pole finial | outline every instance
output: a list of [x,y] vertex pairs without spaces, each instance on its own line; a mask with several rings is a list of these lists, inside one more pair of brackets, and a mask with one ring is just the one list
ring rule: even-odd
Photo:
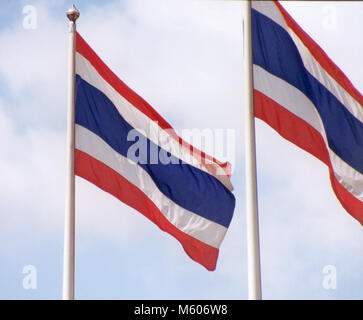
[[78,10],[75,6],[74,3],[71,8],[66,12],[66,14],[69,20],[75,22],[78,18],[80,16],[80,12]]

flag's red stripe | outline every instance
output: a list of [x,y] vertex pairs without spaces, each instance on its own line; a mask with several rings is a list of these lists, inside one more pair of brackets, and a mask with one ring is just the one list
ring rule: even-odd
[[319,132],[306,122],[300,118],[296,116],[276,102],[257,90],[254,90],[254,94],[255,116],[264,121],[278,132],[280,135],[316,157],[329,166],[330,160],[326,145]]
[[287,24],[293,31],[301,40],[309,50],[312,55],[331,77],[335,79],[353,98],[357,100],[360,105],[363,106],[363,97],[361,93],[354,87],[350,81],[337,65],[332,61],[318,44],[304,31],[288,13],[281,5],[278,1],[274,1],[275,5],[276,5],[283,16]]
[[192,154],[199,155],[202,157],[202,163],[204,158],[214,162],[224,169],[229,178],[231,175],[231,168],[229,162],[223,163],[192,146],[177,135],[171,125],[154,110],[152,106],[130,88],[111,71],[107,66],[80,35],[79,33],[76,33],[76,51],[89,61],[105,81],[107,82],[121,95],[131,104],[136,108],[143,113],[153,121],[157,121],[158,125],[163,129],[168,129],[168,133],[177,141],[189,149]]
[[329,167],[330,179],[334,192],[344,208],[349,213],[363,225],[363,202],[357,199],[338,182],[334,175],[328,151],[325,142],[320,133],[306,122],[289,111],[262,93],[254,89],[254,98],[255,116],[265,122],[278,132],[281,136],[291,142],[318,158]]
[[121,201],[138,211],[157,225],[162,230],[170,234],[179,240],[188,256],[211,271],[215,270],[218,256],[219,250],[204,243],[184,233],[169,222],[151,200],[138,188],[112,169],[89,155],[79,150],[75,150],[75,174],[94,184],[103,190],[111,194]]
[[361,223],[363,226],[363,202],[356,198],[348,191],[342,186],[336,178],[331,167],[329,167],[330,178],[332,187],[337,197],[340,201],[345,210]]

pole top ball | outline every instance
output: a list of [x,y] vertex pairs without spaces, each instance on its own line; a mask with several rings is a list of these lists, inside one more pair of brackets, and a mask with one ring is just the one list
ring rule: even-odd
[[66,12],[66,14],[69,20],[75,22],[78,18],[80,16],[80,12],[78,10],[75,6],[74,3],[71,8]]

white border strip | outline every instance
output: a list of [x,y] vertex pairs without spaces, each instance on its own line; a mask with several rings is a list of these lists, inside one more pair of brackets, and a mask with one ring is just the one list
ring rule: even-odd
[[118,153],[98,136],[89,130],[81,126],[76,124],[76,149],[84,152],[111,168],[141,190],[157,207],[168,221],[181,231],[209,245],[218,249],[225,235],[227,228],[219,224],[204,218],[179,206],[163,194],[157,187],[146,171],[135,163]]

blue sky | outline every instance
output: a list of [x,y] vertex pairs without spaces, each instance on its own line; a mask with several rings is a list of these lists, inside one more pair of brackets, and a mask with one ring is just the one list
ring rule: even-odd
[[[178,130],[185,128],[234,129],[236,155],[230,160],[234,167],[232,181],[237,202],[233,220],[222,245],[216,272],[209,272],[188,258],[176,240],[160,230],[139,214],[85,181],[77,178],[76,299],[247,299],[247,285],[244,170],[242,28],[242,7],[239,1],[136,0],[110,1],[74,1],[81,13],[77,29],[111,69],[155,108]],[[14,1],[2,2],[0,13],[0,43],[4,43],[0,51],[0,143],[3,152],[0,158],[0,224],[0,299],[61,299],[62,276],[67,76],[67,21],[65,14],[72,1]],[[263,297],[269,299],[363,299],[363,229],[340,205],[330,187],[327,168],[317,160],[281,138],[265,124],[256,120]],[[290,2],[283,4],[300,25],[316,40],[351,80],[359,91],[363,92],[362,63],[363,40],[361,36],[363,4],[350,2]],[[23,289],[23,268],[31,264],[37,269],[37,290]],[[329,290],[323,288],[323,267],[333,264],[337,273],[337,288]],[[36,29],[23,29],[24,5],[33,5],[37,13]]]

